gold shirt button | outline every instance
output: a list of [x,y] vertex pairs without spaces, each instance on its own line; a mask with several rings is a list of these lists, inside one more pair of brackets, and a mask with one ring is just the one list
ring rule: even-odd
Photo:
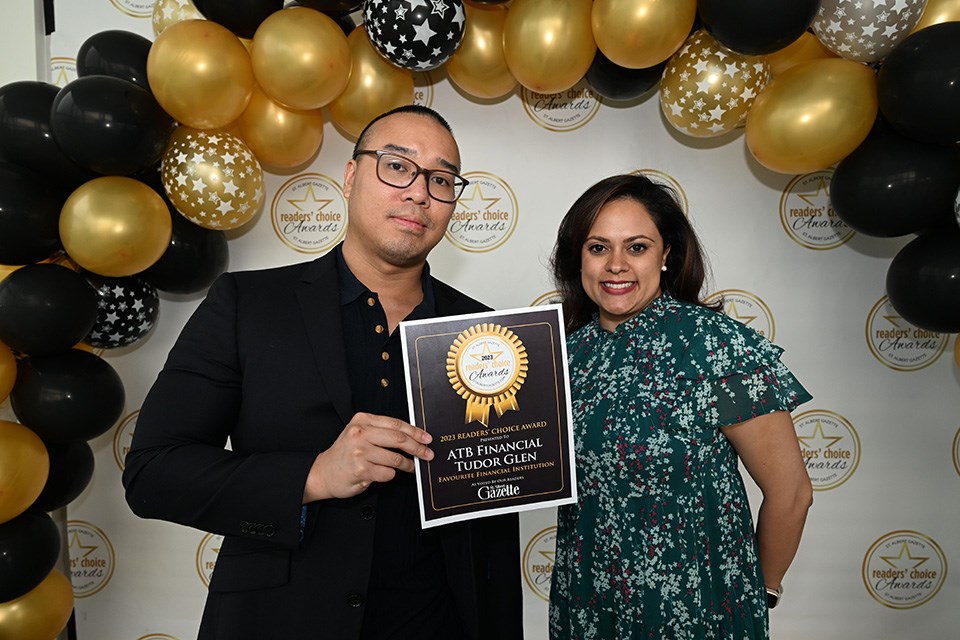
[[389,385],[389,380],[385,378],[381,378],[380,383],[383,388],[387,388]]
[[390,356],[390,355],[388,352],[384,351],[381,355],[382,360],[386,361],[389,360]]
[[375,332],[379,334],[381,334],[386,330],[383,326],[379,324],[375,326]]
[[367,297],[367,302],[368,306],[372,307],[376,304],[376,300],[372,297]]

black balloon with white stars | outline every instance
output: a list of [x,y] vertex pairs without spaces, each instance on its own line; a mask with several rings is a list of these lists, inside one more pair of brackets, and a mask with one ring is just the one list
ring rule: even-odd
[[111,278],[85,272],[85,277],[96,290],[98,301],[97,318],[92,329],[84,341],[93,347],[107,349],[128,346],[140,340],[155,326],[159,311],[159,298],[156,287],[144,280],[135,276]]
[[364,24],[368,35],[375,48],[389,61],[398,67],[419,71],[425,71],[437,68],[449,59],[460,45],[464,33],[465,15],[462,0],[365,0],[363,11]]

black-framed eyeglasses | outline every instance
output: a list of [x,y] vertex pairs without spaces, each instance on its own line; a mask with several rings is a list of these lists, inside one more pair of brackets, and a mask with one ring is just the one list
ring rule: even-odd
[[378,157],[376,169],[378,178],[384,183],[395,188],[408,188],[422,173],[425,177],[428,194],[437,201],[448,203],[456,203],[470,181],[455,173],[447,170],[427,169],[423,168],[411,159],[390,151],[380,150],[358,150],[353,154],[354,159],[361,155],[370,155]]

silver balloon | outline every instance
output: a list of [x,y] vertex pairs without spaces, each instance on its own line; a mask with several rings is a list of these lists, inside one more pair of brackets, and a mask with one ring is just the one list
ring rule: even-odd
[[823,45],[841,57],[860,62],[873,62],[882,59],[907,37],[918,23],[927,4],[927,0],[823,0],[812,25],[814,32]]

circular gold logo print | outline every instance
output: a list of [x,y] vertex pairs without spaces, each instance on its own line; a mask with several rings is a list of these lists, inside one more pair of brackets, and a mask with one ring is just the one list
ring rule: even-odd
[[531,302],[530,306],[543,306],[553,304],[562,304],[562,298],[560,292],[557,290],[552,290],[541,295]]
[[421,71],[413,73],[414,85],[414,94],[413,103],[421,106],[432,107],[434,96],[434,81],[429,71]]
[[888,533],[874,542],[864,557],[862,568],[862,576],[865,586],[872,597],[885,606],[896,609],[909,609],[917,607],[931,600],[944,584],[947,571],[947,560],[939,545],[929,537],[914,531],[902,530]]
[[115,564],[115,554],[111,542],[104,532],[91,523],[78,520],[67,521],[67,534],[70,562],[70,572],[74,595],[78,598],[88,597],[102,590],[109,582],[114,572]]
[[174,636],[162,633],[153,633],[146,635],[139,638],[136,640],[180,640]]
[[689,216],[688,200],[685,192],[679,182],[672,176],[664,172],[654,169],[644,168],[632,171],[631,173],[645,176],[653,182],[659,184],[669,187],[673,190],[680,202],[680,205],[685,215]]
[[117,427],[115,430],[113,440],[113,451],[115,460],[121,471],[125,469],[125,458],[130,449],[136,427],[139,409],[126,416]]
[[196,566],[198,575],[205,587],[209,588],[211,578],[223,540],[223,535],[208,533],[203,538],[198,546],[196,554]]
[[445,236],[455,247],[470,252],[487,252],[502,246],[512,235],[517,225],[518,217],[518,207],[516,198],[512,190],[505,182],[495,175],[484,172],[472,172],[464,175],[470,182],[457,204],[448,226]]
[[857,433],[849,421],[834,412],[823,410],[812,410],[796,415],[793,419],[806,468],[814,490],[827,490],[835,488],[850,478],[858,467],[860,456],[860,443]]
[[836,215],[830,201],[830,186],[833,170],[823,170],[803,175],[796,176],[783,191],[780,202],[780,219],[783,227],[790,238],[805,248],[816,250],[828,250],[842,245],[855,235],[855,231]]
[[271,206],[271,217],[275,233],[287,246],[301,253],[324,253],[337,244],[345,235],[347,224],[347,203],[340,186],[332,179],[320,173],[307,173],[296,176],[284,183],[274,196]]
[[521,87],[521,95],[523,106],[529,118],[542,127],[551,131],[562,132],[575,130],[583,126],[593,119],[601,104],[601,98],[595,94],[585,78],[567,90],[559,93],[543,94]]
[[734,289],[726,289],[710,294],[704,301],[711,303],[723,298],[723,310],[726,315],[753,329],[769,340],[773,341],[775,333],[775,323],[773,315],[767,305],[757,296],[747,291]]
[[51,79],[51,83],[61,88],[78,77],[75,58],[67,57],[51,57],[50,61]]
[[111,3],[122,13],[128,16],[136,18],[151,18],[156,0],[110,0]]
[[551,577],[555,560],[556,538],[557,526],[552,526],[540,531],[531,538],[524,550],[522,561],[524,580],[530,590],[545,601],[549,600]]
[[483,323],[468,328],[459,334],[448,351],[446,368],[449,381],[454,390],[466,401],[465,423],[477,421],[488,427],[490,407],[492,406],[500,417],[508,410],[519,410],[515,396],[524,382],[527,374],[528,360],[525,348],[520,340],[512,331],[497,324]]
[[954,467],[956,472],[960,475],[960,429],[958,429],[953,441],[952,452],[952,456]]
[[912,371],[922,369],[935,362],[946,349],[948,344],[948,334],[931,331],[915,327],[902,318],[893,307],[888,297],[884,296],[875,305],[868,315],[866,326],[866,336],[868,347],[876,359],[889,368],[900,371]]

